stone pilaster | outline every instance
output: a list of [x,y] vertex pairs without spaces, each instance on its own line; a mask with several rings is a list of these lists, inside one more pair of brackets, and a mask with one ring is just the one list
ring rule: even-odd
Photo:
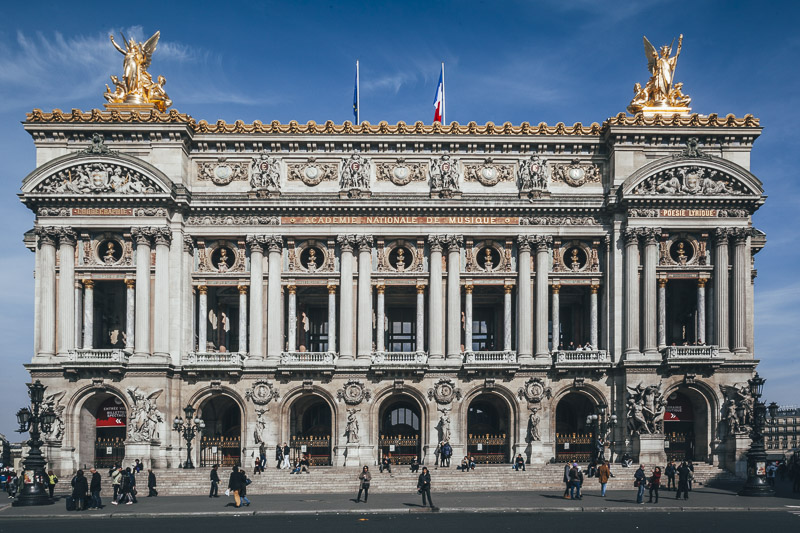
[[371,279],[372,259],[371,255],[373,240],[372,236],[366,235],[360,235],[356,237],[359,251],[358,258],[358,288],[357,329],[357,360],[360,364],[367,365],[371,364],[372,342],[372,294]]
[[379,283],[376,287],[377,294],[376,313],[376,351],[381,352],[385,351],[385,285]]
[[126,325],[125,350],[132,353],[134,350],[135,334],[135,308],[136,294],[135,292],[136,280],[127,278],[124,280],[126,287]]
[[697,326],[698,324],[697,339],[698,343],[707,343],[706,330],[706,278],[700,278],[697,282]]
[[197,352],[207,352],[207,330],[208,318],[207,295],[207,285],[200,285],[197,287],[198,293],[198,331]]
[[94,281],[90,279],[83,279],[83,286],[84,287],[83,294],[84,299],[83,308],[83,349],[93,349],[93,326],[94,310],[93,297]]
[[551,291],[552,292],[551,299],[551,312],[552,334],[552,350],[558,350],[561,344],[560,329],[560,284],[552,284]]
[[68,227],[61,227],[58,232],[59,254],[58,309],[58,320],[57,324],[58,340],[58,354],[65,357],[68,351],[73,350],[77,347],[75,343],[75,294],[74,290],[75,280],[75,247],[77,240],[77,236],[74,230]]
[[513,285],[507,284],[504,287],[504,335],[503,350],[508,352],[511,351],[512,345],[512,314],[511,310],[512,304],[512,295]]
[[336,318],[337,314],[336,305],[336,285],[332,284],[327,284],[328,294],[328,352],[336,352],[337,340],[337,322]]
[[154,355],[165,358],[169,358],[169,326],[170,322],[169,317],[170,308],[169,303],[170,286],[169,273],[169,253],[172,236],[170,228],[166,227],[158,227],[154,235],[156,253],[155,262],[155,289],[153,315],[154,331],[153,351]]
[[624,354],[627,360],[640,354],[639,341],[639,310],[640,306],[639,297],[639,232],[634,228],[626,228],[623,233],[623,238],[625,243],[624,256],[624,307],[623,311],[624,323]]
[[37,227],[36,232],[38,239],[39,270],[37,274],[40,285],[39,301],[37,303],[39,315],[39,337],[37,357],[49,357],[55,355],[56,307],[56,278],[55,274],[56,256],[56,246],[58,235],[58,228],[52,227]]
[[445,235],[429,235],[428,240],[430,252],[429,267],[429,274],[428,307],[429,311],[428,322],[429,360],[433,365],[444,360],[443,330],[443,299],[444,301],[442,270],[442,253]]
[[517,247],[518,251],[517,264],[518,277],[517,284],[517,306],[518,310],[517,323],[517,343],[518,361],[522,364],[530,364],[533,360],[533,301],[531,279],[531,253],[532,237],[520,234],[517,238]]
[[714,269],[715,321],[714,325],[715,333],[715,339],[721,355],[729,354],[729,274],[728,269],[729,259],[728,240],[730,232],[729,228],[716,228],[714,235]]
[[548,343],[549,301],[548,303],[550,261],[549,252],[552,241],[552,236],[537,235],[532,238],[536,248],[536,305],[535,328],[535,356],[538,361],[550,363],[551,359]]
[[666,292],[667,278],[662,278],[657,279],[658,291],[658,348],[661,350],[666,347]]
[[425,317],[425,286],[420,284],[416,286],[417,295],[416,300],[416,342],[415,351],[424,351],[425,349],[424,337],[425,329],[424,331]]
[[83,332],[84,310],[84,304],[83,300],[84,296],[82,282],[76,279],[74,286],[74,314],[75,318],[74,333],[74,342],[76,347],[82,347],[84,339]]
[[657,283],[656,279],[658,259],[658,244],[661,233],[660,228],[646,228],[642,233],[644,245],[643,290],[643,302],[642,307],[644,314],[643,320],[644,326],[644,336],[643,349],[645,357],[652,358],[658,358],[657,332]]
[[134,347],[134,357],[148,357],[151,353],[150,316],[151,249],[154,232],[152,228],[140,227],[135,227],[130,231],[136,244],[136,284],[135,293],[136,297],[135,308],[135,329],[136,333]]
[[460,252],[463,241],[463,237],[459,235],[448,235],[446,239],[448,256],[447,267],[447,324],[446,357],[449,362],[457,363],[461,361],[461,299],[460,276],[461,265],[460,260]]
[[353,250],[356,243],[354,235],[340,235],[336,238],[341,250],[340,265],[340,275],[339,336],[340,356],[339,360],[344,362],[353,361],[355,357],[355,353],[353,341],[355,334],[353,312],[355,303],[353,289]]
[[247,297],[248,287],[245,285],[238,285],[239,299],[239,313],[238,334],[239,342],[238,351],[242,353],[247,353],[247,324],[248,326],[247,317]]
[[599,325],[598,297],[599,285],[593,283],[590,287],[590,342],[593,349],[598,350],[599,349],[599,330],[598,323]]
[[472,342],[473,332],[472,328],[473,316],[473,286],[471,283],[467,283],[464,288],[465,290],[465,296],[464,311],[465,315],[464,326],[465,329],[464,340],[465,351],[472,351]]
[[263,359],[264,355],[263,303],[264,293],[263,268],[263,257],[265,242],[264,236],[258,235],[247,235],[246,241],[250,248],[250,301],[249,324],[249,353],[250,359],[257,360]]
[[281,268],[283,240],[282,236],[271,235],[265,237],[265,242],[268,252],[268,273],[267,296],[268,315],[267,326],[267,362],[271,365],[277,365],[281,357],[283,342],[282,319],[281,290]]
[[732,234],[734,245],[733,284],[732,303],[731,307],[733,315],[731,336],[732,340],[731,348],[734,354],[741,355],[747,353],[747,315],[748,311],[747,300],[747,294],[750,281],[750,266],[749,255],[747,251],[747,241],[752,231],[748,228],[736,228]]

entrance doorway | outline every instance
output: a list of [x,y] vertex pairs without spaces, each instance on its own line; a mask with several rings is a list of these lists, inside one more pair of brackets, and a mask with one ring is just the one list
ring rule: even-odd
[[305,454],[312,465],[319,466],[331,466],[331,461],[332,411],[327,402],[321,397],[314,395],[309,395],[296,400],[291,408],[290,421],[290,437],[291,461]]
[[392,464],[410,464],[415,457],[421,460],[421,416],[419,408],[413,400],[402,397],[387,401],[380,418],[379,437],[379,462],[384,457],[390,458]]
[[594,450],[594,436],[592,428],[586,424],[586,417],[594,412],[594,403],[589,397],[583,394],[572,392],[564,396],[559,402],[556,409],[556,462],[569,462],[574,461],[587,462],[591,460]]
[[125,457],[125,445],[127,422],[127,413],[125,405],[121,399],[116,396],[106,393],[98,393],[87,399],[82,406],[79,419],[79,451],[78,458],[81,465],[94,465],[99,468],[110,468],[115,465],[121,465]]
[[216,395],[208,399],[200,406],[197,416],[204,420],[205,426],[200,437],[200,466],[212,466],[216,464],[228,467],[241,464],[241,412],[237,403],[229,397],[224,395]]
[[476,463],[486,464],[493,463],[509,463],[510,451],[509,428],[510,415],[508,407],[499,396],[491,394],[480,394],[470,404],[467,415],[467,455],[475,458]]
[[678,461],[695,460],[695,422],[694,409],[690,397],[684,393],[676,391],[669,395],[664,418],[664,431],[666,438],[666,451],[669,458]]

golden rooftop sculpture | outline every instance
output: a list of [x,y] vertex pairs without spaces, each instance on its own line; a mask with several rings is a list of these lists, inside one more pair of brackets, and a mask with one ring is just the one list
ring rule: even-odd
[[646,37],[643,37],[645,52],[648,62],[648,69],[652,75],[643,88],[639,82],[634,85],[634,97],[627,109],[632,114],[642,113],[646,116],[659,115],[671,115],[677,113],[683,115],[688,115],[690,111],[689,104],[692,100],[682,92],[683,83],[674,83],[674,75],[677,63],[682,48],[683,34],[678,37],[678,45],[675,55],[671,56],[674,43],[662,46],[659,53]]
[[166,81],[163,76],[158,76],[155,82],[147,70],[151,63],[152,56],[156,49],[160,36],[160,31],[158,31],[144,43],[137,42],[133,39],[127,40],[121,33],[125,49],[116,43],[112,34],[110,38],[111,44],[124,56],[122,80],[112,74],[111,79],[115,87],[113,92],[107,84],[104,96],[110,103],[105,106],[110,109],[149,109],[154,107],[161,112],[165,112],[172,104],[164,89]]

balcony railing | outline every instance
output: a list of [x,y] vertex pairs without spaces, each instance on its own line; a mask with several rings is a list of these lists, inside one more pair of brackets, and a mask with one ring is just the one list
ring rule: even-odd
[[289,352],[283,352],[281,356],[280,365],[285,366],[330,366],[335,364],[336,356],[335,352],[310,352],[293,351]]
[[184,365],[200,367],[208,367],[229,366],[242,368],[243,362],[247,355],[241,352],[189,352],[184,361]]
[[122,349],[79,349],[68,351],[67,355],[68,361],[80,363],[106,363],[110,362],[117,363],[127,363],[130,354]]
[[486,365],[509,364],[517,364],[517,353],[513,351],[469,351],[464,353],[464,363],[470,365]]
[[713,363],[720,359],[718,346],[714,345],[702,345],[698,346],[668,346],[663,349],[664,358],[665,362],[676,364],[691,362],[700,363]]
[[568,364],[573,363],[606,363],[608,359],[607,351],[603,350],[559,350],[554,353],[556,363],[564,363]]
[[376,352],[372,354],[372,364],[375,365],[399,366],[410,365],[422,365],[427,364],[428,354],[423,351],[417,351],[415,352]]

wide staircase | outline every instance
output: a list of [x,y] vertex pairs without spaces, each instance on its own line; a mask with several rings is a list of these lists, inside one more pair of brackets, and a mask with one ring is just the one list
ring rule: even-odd
[[[526,472],[515,472],[510,465],[480,465],[473,471],[463,473],[452,466],[448,468],[431,469],[432,485],[436,492],[535,491],[563,490],[563,464],[526,465]],[[252,483],[247,490],[249,494],[293,494],[354,493],[358,488],[359,468],[329,467],[315,467],[310,473],[292,474],[286,470],[279,470],[274,467],[254,476],[252,467],[245,470]],[[192,470],[171,469],[156,471],[159,495],[196,495],[207,494],[210,485],[208,468],[200,468]],[[377,467],[370,466],[372,477],[370,492],[393,493],[407,493],[415,490],[418,474],[411,473],[406,465],[393,467],[391,474],[379,472]],[[729,482],[738,480],[732,473],[707,464],[697,464],[695,468],[695,482],[703,485],[715,482]],[[616,464],[611,468],[614,476],[609,482],[608,490],[633,490],[633,476],[635,468],[624,468]],[[137,487],[140,497],[146,495],[147,475],[143,473],[137,476]],[[230,469],[219,469],[221,496],[227,486]],[[599,490],[599,483],[596,478],[585,478],[584,490]],[[107,493],[110,486],[110,481],[104,472],[103,493]],[[666,475],[661,480],[666,487]]]

